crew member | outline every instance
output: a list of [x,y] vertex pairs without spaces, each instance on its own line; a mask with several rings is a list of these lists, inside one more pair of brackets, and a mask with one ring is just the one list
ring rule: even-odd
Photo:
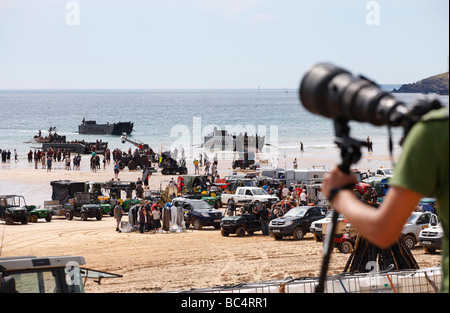
[[397,241],[400,236],[404,224],[422,197],[434,196],[439,204],[438,213],[444,230],[442,264],[444,276],[442,280],[441,292],[449,293],[449,248],[448,244],[449,230],[449,108],[445,107],[428,113],[412,128],[403,145],[403,150],[395,169],[394,174],[390,181],[390,188],[383,202],[378,209],[367,205],[357,200],[352,191],[342,187],[356,183],[356,176],[344,173],[337,167],[327,174],[323,183],[323,191],[336,210],[348,218],[354,227],[358,229],[362,236],[380,248],[384,249],[389,247]]

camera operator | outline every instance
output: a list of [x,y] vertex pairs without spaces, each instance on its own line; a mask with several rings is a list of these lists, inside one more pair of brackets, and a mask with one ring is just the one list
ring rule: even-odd
[[437,198],[439,215],[444,231],[442,265],[444,276],[442,280],[441,292],[449,292],[449,278],[448,274],[449,264],[448,228],[449,223],[449,109],[447,107],[431,111],[425,115],[413,127],[403,143],[403,150],[395,168],[394,175],[389,182],[391,187],[379,208],[371,207],[356,199],[352,190],[345,188],[356,182],[356,177],[351,174],[346,174],[336,167],[326,176],[323,182],[323,191],[337,211],[343,214],[359,231],[362,236],[380,248],[385,249],[398,241],[404,224],[422,197],[433,196]]

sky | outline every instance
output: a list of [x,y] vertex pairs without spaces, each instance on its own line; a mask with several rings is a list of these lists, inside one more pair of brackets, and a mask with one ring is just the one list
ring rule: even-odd
[[449,0],[319,0],[315,1],[295,0],[56,0],[0,0],[0,89],[174,89],[297,88],[305,72],[315,64],[327,61],[357,74],[362,74],[381,84],[396,84],[411,83],[449,70]]

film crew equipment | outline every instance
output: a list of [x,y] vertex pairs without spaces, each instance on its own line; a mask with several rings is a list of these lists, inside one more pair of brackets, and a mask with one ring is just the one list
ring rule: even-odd
[[[355,139],[350,137],[350,128],[347,123],[352,120],[372,124],[376,126],[388,126],[390,134],[390,127],[402,127],[404,131],[404,138],[412,127],[420,118],[424,114],[430,111],[442,107],[438,100],[418,99],[408,106],[398,100],[389,93],[382,90],[372,81],[362,76],[354,76],[346,70],[327,63],[321,63],[312,67],[304,76],[301,82],[299,93],[301,102],[306,109],[312,113],[333,119],[335,134],[335,142],[341,151],[341,163],[338,167],[345,173],[350,173],[351,165],[357,163],[361,157],[361,147],[367,146],[368,142]],[[334,210],[325,240],[322,266],[318,283],[315,290],[316,293],[323,293],[329,262],[333,247],[333,240],[339,214]],[[330,200],[342,189],[353,189],[353,186],[344,186],[331,191]],[[390,139],[389,148],[392,156],[392,140]]]

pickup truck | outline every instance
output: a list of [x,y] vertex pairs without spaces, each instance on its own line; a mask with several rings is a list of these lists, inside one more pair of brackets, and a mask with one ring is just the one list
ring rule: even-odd
[[422,230],[429,227],[430,221],[432,217],[436,216],[430,212],[412,212],[412,213],[402,229],[402,239],[404,244],[410,249],[414,248],[414,247],[419,241],[419,235]]
[[421,231],[419,235],[419,243],[424,249],[426,253],[433,253],[437,250],[442,250],[443,229],[442,224],[438,220],[437,216],[435,215],[431,217],[429,226]]
[[[316,242],[321,242],[325,234],[323,232],[323,225],[331,222],[333,212],[331,211],[329,212],[328,212],[324,218],[315,221],[311,223],[310,230],[310,232],[314,234],[314,238]],[[343,222],[345,218],[342,214],[339,214],[338,221],[338,223]],[[343,232],[337,229],[335,233],[339,233]]]
[[386,177],[391,178],[393,175],[393,169],[389,168],[377,168],[375,172],[375,176],[380,177]]
[[240,203],[248,202],[250,201],[254,203],[260,202],[261,204],[267,203],[271,205],[279,201],[278,197],[270,195],[263,189],[258,187],[237,187],[235,194],[231,194],[223,193],[221,196],[222,203],[227,203],[232,197],[235,202],[238,206]]

